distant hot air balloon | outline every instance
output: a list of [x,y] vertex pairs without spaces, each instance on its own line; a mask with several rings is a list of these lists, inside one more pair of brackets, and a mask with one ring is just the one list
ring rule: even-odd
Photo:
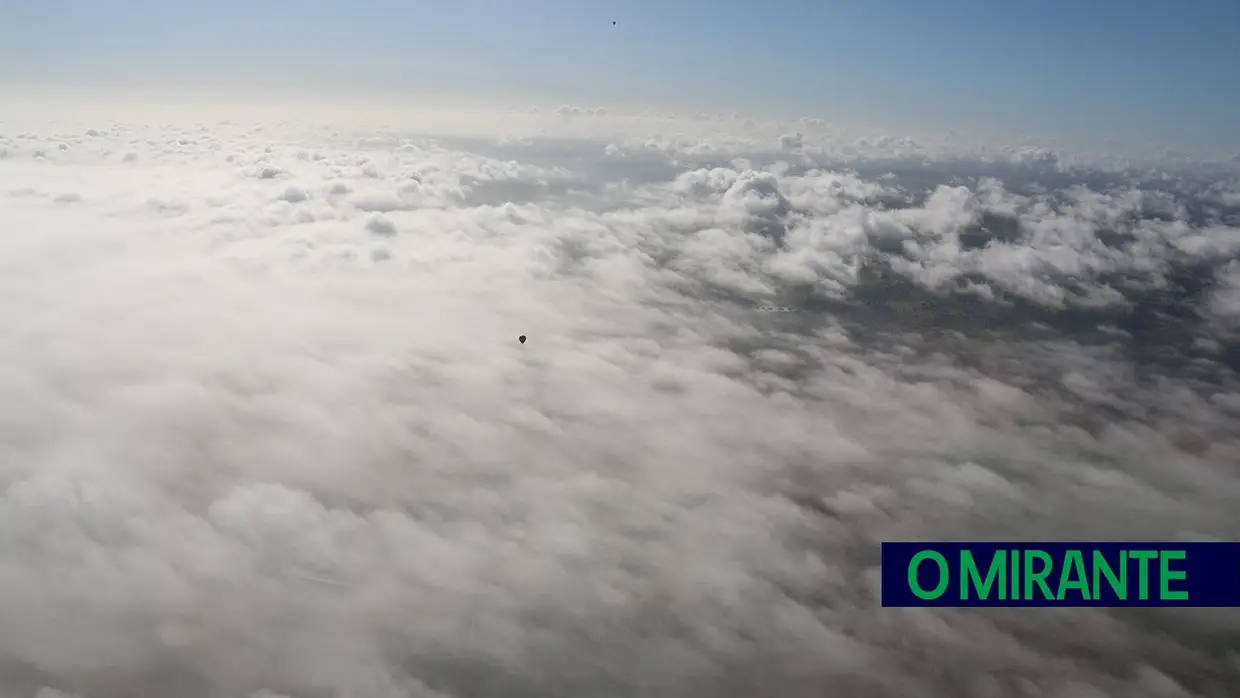
[[521,335],[517,338],[521,344],[525,343],[527,339],[525,335]]

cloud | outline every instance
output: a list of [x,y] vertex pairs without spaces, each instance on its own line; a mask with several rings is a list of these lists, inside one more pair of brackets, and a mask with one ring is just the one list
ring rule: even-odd
[[804,137],[802,133],[798,132],[783,134],[779,137],[779,144],[780,148],[788,150],[795,150],[804,146]]
[[[561,105],[555,112],[561,116],[569,118],[585,116],[592,117],[601,117],[606,116],[608,112],[605,108],[598,107],[594,108],[585,108],[569,105]],[[537,111],[532,112],[537,114]]]
[[1209,309],[1212,316],[1225,329],[1240,329],[1240,262],[1232,260],[1221,271],[1218,276],[1216,289],[1212,295]]
[[893,539],[1235,539],[1240,446],[1235,297],[1239,232],[1226,207],[1228,180],[1199,162],[1168,179],[1141,169],[1087,168],[1060,154],[1008,149],[990,157],[943,154],[901,136],[819,140],[807,121],[795,159],[778,142],[790,125],[642,119],[594,113],[589,129],[538,133],[562,113],[461,117],[459,130],[308,116],[171,117],[154,111],[49,130],[5,126],[0,171],[2,353],[0,428],[0,694],[42,696],[217,696],[753,695],[994,696],[1220,696],[1240,681],[1235,614],[893,610],[878,607],[878,543]]

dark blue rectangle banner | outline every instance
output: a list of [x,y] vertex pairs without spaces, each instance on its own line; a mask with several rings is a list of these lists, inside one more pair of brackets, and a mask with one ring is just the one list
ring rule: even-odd
[[1231,607],[1240,606],[1240,543],[1100,542],[885,542],[881,544],[881,605],[889,607]]

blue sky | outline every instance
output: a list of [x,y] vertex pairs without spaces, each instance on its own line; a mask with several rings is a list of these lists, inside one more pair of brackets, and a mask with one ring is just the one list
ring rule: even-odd
[[1059,135],[1070,141],[1107,138],[1156,140],[1187,148],[1240,148],[1240,0],[726,0],[441,0],[223,0],[188,2],[163,0],[0,0],[0,81],[12,84],[86,84],[137,87],[177,86],[325,92],[346,89],[397,94],[453,94],[588,105],[647,106],[820,116],[896,129],[913,127]]

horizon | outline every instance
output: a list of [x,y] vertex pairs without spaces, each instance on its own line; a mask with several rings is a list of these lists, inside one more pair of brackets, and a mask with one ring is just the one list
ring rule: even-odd
[[811,118],[898,135],[957,133],[964,138],[1054,141],[1074,150],[1110,141],[1133,147],[1171,148],[1201,156],[1240,151],[1233,124],[1240,111],[1240,83],[1227,77],[1240,71],[1240,51],[1227,35],[1240,24],[1240,5],[1219,0],[1073,3],[1062,0],[994,4],[968,0],[928,4],[905,0],[881,2],[681,3],[672,8],[645,1],[583,5],[557,0],[511,6],[496,0],[471,0],[450,4],[416,2],[394,7],[377,0],[243,3],[238,0],[178,6],[139,0],[120,0],[105,6],[80,0],[56,0],[30,5],[0,2],[10,19],[0,28],[0,87],[34,90],[89,90],[112,94],[228,94],[242,101],[275,94],[294,99],[385,101],[602,106],[614,111],[739,112],[760,118]]

